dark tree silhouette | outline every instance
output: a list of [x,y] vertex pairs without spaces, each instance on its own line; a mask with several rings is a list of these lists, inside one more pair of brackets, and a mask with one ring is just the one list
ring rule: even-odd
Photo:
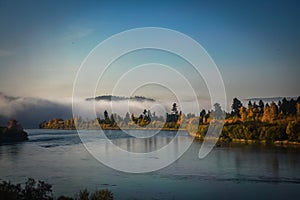
[[108,113],[105,109],[104,114],[104,118],[105,120],[108,119]]
[[178,113],[177,107],[178,107],[176,103],[173,103],[171,111],[175,114],[179,114]]
[[261,99],[259,102],[259,107],[261,110],[262,112],[264,108],[264,103]]
[[233,115],[238,116],[239,116],[240,109],[242,106],[242,105],[241,101],[236,98],[235,99],[234,97],[232,106],[233,114]]

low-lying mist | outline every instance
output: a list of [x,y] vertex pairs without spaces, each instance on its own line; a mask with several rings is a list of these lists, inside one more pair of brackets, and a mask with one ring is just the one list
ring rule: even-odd
[[[109,114],[116,113],[123,117],[125,116],[126,112],[132,113],[136,116],[139,116],[145,108],[158,116],[165,116],[166,112],[170,112],[172,105],[175,102],[168,100],[162,101],[144,98],[142,102],[141,99],[127,98],[115,100],[114,99],[108,100],[87,100],[84,98],[74,100],[73,109],[72,108],[72,99],[61,99],[53,100],[28,97],[16,97],[8,96],[0,92],[0,126],[6,126],[9,119],[16,119],[25,128],[38,128],[40,123],[55,118],[69,119],[75,116],[80,116],[84,119],[86,118],[93,119],[97,117],[103,118],[103,114],[104,110],[107,110]],[[183,111],[185,113],[191,112],[197,114],[195,107],[195,102],[189,101],[183,102],[176,102],[179,107],[178,109]],[[210,104],[207,100],[204,104]],[[181,110],[184,106],[185,110]]]

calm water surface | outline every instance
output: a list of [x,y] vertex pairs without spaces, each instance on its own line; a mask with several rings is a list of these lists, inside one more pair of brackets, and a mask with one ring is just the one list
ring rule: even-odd
[[[188,151],[172,165],[158,171],[144,174],[130,174],[116,171],[105,166],[92,157],[84,147],[75,131],[41,130],[28,130],[30,141],[21,143],[0,146],[0,180],[10,180],[15,183],[24,183],[28,177],[43,180],[53,185],[54,195],[58,196],[62,194],[72,196],[80,190],[86,188],[92,191],[107,188],[113,192],[115,199],[300,199],[300,148],[290,147],[273,147],[258,145],[229,145],[216,148],[205,158],[201,160],[197,157],[201,144],[195,141]],[[174,136],[174,132],[163,131],[151,139],[137,139],[127,136],[119,131],[107,131],[107,135],[116,144],[125,149],[135,152],[146,152],[154,150],[168,144]],[[182,131],[180,138],[184,140],[189,136]],[[87,134],[94,134],[94,131],[86,131]]]

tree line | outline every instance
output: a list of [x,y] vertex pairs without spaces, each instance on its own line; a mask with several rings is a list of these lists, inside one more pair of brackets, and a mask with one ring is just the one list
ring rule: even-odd
[[[271,143],[275,141],[281,141],[300,142],[300,96],[297,100],[284,98],[277,103],[273,102],[269,103],[264,103],[261,99],[258,103],[250,101],[248,103],[245,107],[240,100],[236,98],[233,99],[232,108],[231,112],[226,113],[225,123],[220,138],[221,141],[228,141],[241,140],[255,142],[262,142]],[[208,122],[206,118],[210,119],[204,111],[200,115],[200,121],[196,136],[202,140],[206,134],[208,127]]]
[[122,129],[136,129],[140,128],[155,129],[177,130],[178,128],[187,129],[191,126],[196,126],[197,130],[195,136],[198,138],[203,139],[206,134],[209,125],[212,119],[216,119],[219,116],[224,116],[225,124],[220,139],[226,141],[238,140],[265,141],[282,141],[286,140],[291,141],[300,142],[300,96],[296,100],[284,98],[278,102],[265,103],[261,100],[257,102],[249,101],[247,105],[243,105],[239,99],[235,98],[233,99],[230,112],[225,112],[218,103],[214,103],[214,109],[210,110],[203,109],[197,116],[191,113],[185,114],[178,110],[178,105],[174,102],[169,112],[164,116],[159,116],[146,109],[139,115],[131,114],[127,112],[124,117],[114,113],[109,114],[105,109],[102,119],[99,117],[93,120],[76,117],[72,119],[54,119],[42,122],[39,128],[60,129]]

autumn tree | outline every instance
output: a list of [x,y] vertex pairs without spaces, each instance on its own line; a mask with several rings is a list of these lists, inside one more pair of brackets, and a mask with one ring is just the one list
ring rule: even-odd
[[[247,119],[247,113],[246,108],[242,106],[240,109],[239,115],[240,115],[242,123],[243,121],[244,123]],[[252,111],[252,108],[251,109]]]
[[264,110],[263,117],[262,116],[262,121],[269,122],[271,122],[275,120],[276,118],[277,120],[278,114],[278,107],[273,101],[270,106],[267,104]]

